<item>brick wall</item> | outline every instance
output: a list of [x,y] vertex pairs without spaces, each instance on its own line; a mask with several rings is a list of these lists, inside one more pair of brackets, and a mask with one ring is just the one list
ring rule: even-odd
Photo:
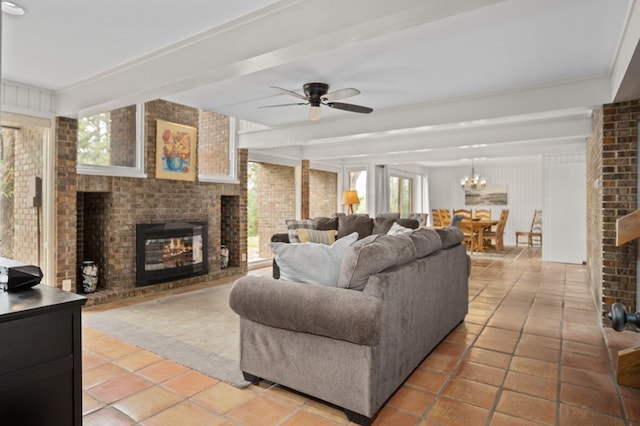
[[[288,231],[284,220],[295,218],[295,168],[291,167],[264,163],[258,163],[258,210],[259,258],[272,258],[272,253],[269,247],[269,243],[273,234]],[[309,161],[303,160],[301,164],[301,181],[302,217],[307,218],[321,216],[331,217],[337,210],[336,202],[337,180],[337,173],[311,169]]]
[[[629,243],[617,248],[615,244],[615,225],[617,219],[637,209],[637,159],[638,139],[637,128],[640,117],[640,100],[604,105],[601,112],[602,116],[601,137],[597,128],[593,137],[589,142],[589,167],[588,178],[591,182],[589,207],[595,209],[601,192],[600,211],[591,211],[588,216],[589,224],[595,226],[600,222],[601,228],[590,229],[588,239],[590,244],[589,253],[595,257],[590,260],[590,272],[594,275],[598,272],[592,272],[592,267],[598,265],[598,246],[596,242],[598,229],[602,230],[601,240],[602,266],[601,276],[602,286],[602,307],[604,312],[608,312],[612,302],[622,302],[630,312],[636,312],[636,243]],[[601,172],[600,191],[596,191],[593,185]],[[597,127],[600,117],[600,111],[593,116]],[[597,156],[600,149],[602,161],[600,172]],[[596,277],[592,283],[594,287],[598,285]]]
[[[145,179],[133,178],[75,175],[75,120],[60,118],[57,133],[58,145],[57,198],[65,202],[58,204],[58,273],[56,284],[61,285],[62,278],[69,278],[76,282],[76,272],[82,260],[97,260],[100,268],[99,291],[91,297],[93,302],[180,286],[246,272],[246,262],[240,262],[241,254],[246,251],[246,150],[239,150],[238,156],[239,184],[228,184],[178,181],[155,178],[156,120],[160,119],[180,124],[197,127],[199,122],[199,110],[163,101],[154,101],[146,104],[145,132],[146,140]],[[135,224],[182,221],[208,221],[209,274],[146,287],[135,287]],[[219,266],[220,247],[223,236],[226,244],[232,248],[229,268],[221,270]],[[76,247],[77,217],[83,218],[80,222],[83,243]],[[93,240],[102,240],[99,250],[95,249],[89,242]],[[81,249],[84,253],[76,255],[76,249]]]
[[220,159],[227,159],[229,155],[228,143],[229,139],[229,117],[214,112],[202,111],[199,116],[198,133],[198,165],[200,173],[212,175],[227,175],[230,169],[228,161],[223,161]]
[[337,173],[311,169],[309,175],[310,186],[309,199],[309,217],[316,217],[320,216],[331,217],[338,209],[336,204],[337,184]]
[[63,279],[71,279],[75,284],[77,272],[76,251],[77,216],[77,191],[78,185],[76,172],[77,132],[77,120],[63,117],[56,117],[56,135],[55,188],[56,194],[55,198],[56,236],[55,240],[56,248],[56,273],[55,282],[48,283],[61,288]]
[[[41,209],[33,205],[33,199],[27,196],[15,197],[14,204],[14,258],[30,264],[40,264],[40,243],[42,239]],[[43,161],[42,152],[43,128],[25,127],[18,133],[15,149],[15,194],[29,194],[30,181],[35,177],[42,177],[42,167]]]
[[272,253],[269,247],[269,243],[273,234],[287,231],[285,219],[295,218],[295,168],[286,166],[263,163],[258,163],[258,198],[258,211],[259,257],[270,258]]
[[110,111],[110,133],[111,139],[110,164],[116,166],[135,167],[136,131],[136,105],[129,106]]

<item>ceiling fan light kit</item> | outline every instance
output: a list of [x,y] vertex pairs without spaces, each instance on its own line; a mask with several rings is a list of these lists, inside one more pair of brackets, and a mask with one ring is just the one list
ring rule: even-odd
[[300,103],[273,105],[263,106],[266,107],[272,107],[296,105],[310,105],[309,119],[313,121],[319,120],[321,116],[320,109],[321,105],[325,105],[332,108],[352,112],[368,114],[372,112],[373,108],[358,105],[338,102],[333,101],[361,94],[359,90],[352,88],[348,88],[337,90],[333,92],[328,92],[329,88],[329,84],[316,82],[314,83],[307,83],[303,85],[303,89],[304,95],[276,86],[271,87],[281,93],[305,100],[305,102]]

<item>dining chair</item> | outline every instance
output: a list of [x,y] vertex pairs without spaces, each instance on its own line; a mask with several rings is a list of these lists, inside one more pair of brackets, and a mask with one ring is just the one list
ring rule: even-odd
[[494,248],[497,251],[504,251],[504,231],[508,217],[509,213],[509,209],[503,209],[497,224],[495,231],[489,231],[483,233],[483,241],[478,243]]
[[474,216],[475,218],[486,219],[490,220],[491,219],[491,215],[492,213],[490,209],[476,209],[475,212]]
[[472,217],[464,217],[463,215],[459,215],[455,214],[453,218],[460,219],[459,227],[462,231],[464,235],[463,241],[467,244],[467,250],[473,252],[477,251],[479,241],[478,243],[477,234],[473,232]]
[[439,209],[439,211],[441,226],[446,227],[450,226],[451,222],[451,212],[447,209]]
[[542,210],[535,210],[530,229],[529,231],[516,231],[515,235],[516,239],[516,246],[518,246],[520,237],[526,237],[528,247],[533,247],[534,243],[536,243],[541,246],[542,244]]
[[454,209],[453,214],[456,215],[462,215],[466,218],[472,218],[472,211],[469,209]]
[[441,218],[439,213],[439,209],[434,209],[436,208],[432,209],[432,225],[435,227],[440,227],[442,226],[441,222]]

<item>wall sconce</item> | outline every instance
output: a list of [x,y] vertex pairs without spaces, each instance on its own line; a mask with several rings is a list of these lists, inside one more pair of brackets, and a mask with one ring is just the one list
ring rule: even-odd
[[348,212],[349,214],[353,214],[354,212],[353,208],[353,204],[359,204],[360,202],[356,190],[344,190],[342,196],[342,205],[347,205],[348,207]]

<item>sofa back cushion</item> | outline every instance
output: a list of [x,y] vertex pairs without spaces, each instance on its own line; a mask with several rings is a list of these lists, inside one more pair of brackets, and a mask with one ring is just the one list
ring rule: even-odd
[[415,229],[419,227],[419,222],[414,219],[392,218],[379,216],[372,220],[372,234],[387,234],[393,225],[394,223],[398,225],[406,228]]
[[331,245],[308,243],[269,243],[280,271],[280,279],[289,281],[330,286],[336,286],[341,265],[346,252],[357,239],[358,235],[355,233],[338,240]]
[[442,247],[442,241],[438,233],[433,229],[420,228],[412,231],[409,235],[415,246],[416,250],[416,258],[419,258],[427,256],[441,249]]
[[464,238],[464,233],[460,228],[456,227],[445,227],[443,228],[436,228],[435,230],[439,235],[441,239],[442,243],[442,248],[447,248],[461,243]]
[[314,226],[315,230],[338,230],[338,217],[330,217],[332,218],[324,217],[316,217],[312,219]]
[[375,274],[395,265],[403,265],[416,258],[416,248],[409,235],[393,235],[374,234],[357,241],[346,252],[338,277],[337,286],[362,291],[366,286],[369,276]]
[[337,238],[339,239],[356,231],[360,237],[357,238],[361,239],[372,234],[373,220],[367,216],[357,215],[347,215],[338,217],[339,225]]

